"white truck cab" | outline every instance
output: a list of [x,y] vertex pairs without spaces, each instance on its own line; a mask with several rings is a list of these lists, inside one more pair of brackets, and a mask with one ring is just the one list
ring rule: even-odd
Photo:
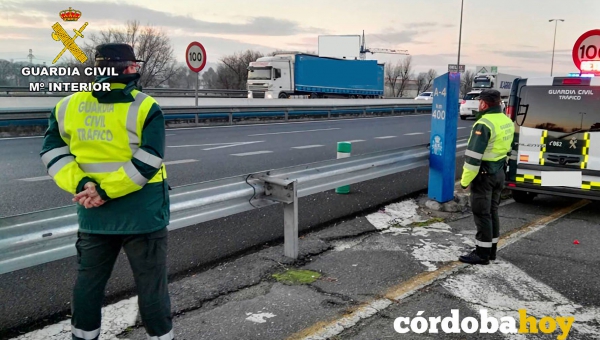
[[295,59],[294,54],[281,54],[271,57],[261,57],[254,62],[250,62],[248,69],[248,79],[247,84],[248,98],[253,98],[262,97],[263,92],[265,98],[269,99],[276,98],[289,98],[288,94],[293,92],[293,77],[294,63]]
[[[473,80],[472,85],[472,91],[468,92],[461,101],[459,113],[462,120],[464,120],[468,117],[475,117],[473,110],[478,111],[479,102],[479,95],[483,90],[492,89],[499,91],[501,95],[502,101],[501,105],[503,112],[505,112],[511,89],[513,83],[519,76],[505,74],[497,72],[495,67],[477,67],[478,71]],[[494,70],[488,73],[487,69]]]

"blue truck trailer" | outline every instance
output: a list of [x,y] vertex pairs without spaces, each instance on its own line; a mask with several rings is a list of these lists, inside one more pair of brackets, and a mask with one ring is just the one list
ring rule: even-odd
[[248,68],[248,79],[247,86],[249,98],[258,98],[260,93],[264,93],[265,98],[289,98],[295,96],[307,96],[311,98],[382,98],[384,93],[384,65],[374,60],[353,60],[321,57],[314,55],[298,53],[284,53],[273,56],[260,58],[255,62],[251,62]]

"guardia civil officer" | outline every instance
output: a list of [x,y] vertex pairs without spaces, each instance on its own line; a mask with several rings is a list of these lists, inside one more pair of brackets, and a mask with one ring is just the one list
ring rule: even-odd
[[126,44],[105,44],[96,47],[95,67],[114,67],[119,76],[98,77],[95,82],[110,83],[111,90],[106,92],[79,92],[63,98],[52,111],[44,140],[41,156],[49,174],[60,188],[74,195],[73,201],[80,203],[77,208],[79,227],[76,245],[77,252],[78,274],[73,293],[72,308],[72,339],[98,339],[101,329],[101,311],[105,288],[118,255],[123,247],[129,260],[137,288],[139,309],[149,340],[173,340],[171,309],[167,281],[167,240],[170,209],[166,169],[163,162],[165,150],[165,126],[163,113],[155,99],[139,91],[136,86],[140,76],[137,63],[142,61],[136,58],[132,47]]
[[469,254],[458,257],[461,262],[473,264],[489,264],[489,260],[495,260],[500,230],[498,209],[505,178],[505,167],[508,155],[511,149],[514,133],[514,124],[511,119],[504,114],[501,105],[501,93],[495,90],[483,90],[479,97],[479,112],[472,130],[465,156],[461,185],[464,190],[470,186],[472,211],[477,228],[476,239],[476,249]]

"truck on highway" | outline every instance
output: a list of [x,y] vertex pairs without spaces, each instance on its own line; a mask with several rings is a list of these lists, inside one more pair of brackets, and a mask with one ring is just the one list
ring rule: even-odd
[[248,78],[247,82],[248,98],[260,98],[262,93],[266,99],[277,98],[287,98],[301,96],[313,99],[322,98],[382,98],[384,93],[384,65],[379,63],[375,60],[356,60],[325,57],[295,52],[289,52],[267,57],[258,58],[255,62],[250,62],[248,69]]
[[497,90],[501,93],[502,101],[502,109],[505,110],[513,83],[519,76],[500,73],[497,72],[497,68],[493,67],[478,67],[477,72],[472,83],[472,90],[465,95],[461,101],[460,112],[461,119],[464,120],[468,117],[473,117],[479,106],[478,97],[481,92],[486,89],[493,89]]

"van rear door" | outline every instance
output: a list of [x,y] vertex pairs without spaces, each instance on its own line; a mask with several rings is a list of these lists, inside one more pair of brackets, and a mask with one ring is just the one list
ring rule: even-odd
[[562,78],[521,79],[514,84],[511,95],[509,113],[515,122],[515,138],[507,175],[507,186],[513,189],[526,189],[535,193],[546,193],[600,199],[600,79],[582,77],[570,78]]

